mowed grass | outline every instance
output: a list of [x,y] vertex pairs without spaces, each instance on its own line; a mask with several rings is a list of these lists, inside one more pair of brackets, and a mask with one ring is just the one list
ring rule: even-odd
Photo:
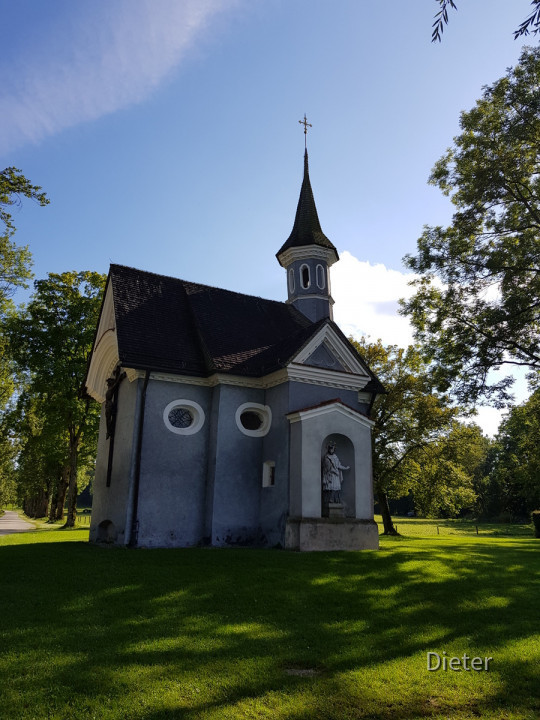
[[[380,552],[336,553],[295,553],[272,550],[146,550],[104,549],[87,544],[85,529],[40,531],[0,538],[0,717],[12,720],[50,718],[100,718],[156,720],[160,718],[286,718],[291,720],[365,718],[492,718],[500,720],[536,720],[540,715],[540,542],[532,537],[497,537],[479,534],[432,536],[429,523],[411,520],[416,534],[395,539],[382,538]],[[427,672],[426,652],[493,657],[489,672]]]

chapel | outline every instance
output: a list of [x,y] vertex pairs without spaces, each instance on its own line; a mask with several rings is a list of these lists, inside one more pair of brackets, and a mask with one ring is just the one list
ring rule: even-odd
[[279,302],[114,264],[110,268],[86,380],[86,392],[102,405],[100,430],[93,491],[90,541],[137,547],[241,546],[276,547],[299,550],[349,550],[378,548],[378,530],[373,518],[372,449],[370,411],[376,395],[385,391],[375,374],[333,321],[330,269],[339,259],[337,250],[321,229],[311,186],[306,148],[303,179],[292,231],[275,256],[285,271],[287,301]]

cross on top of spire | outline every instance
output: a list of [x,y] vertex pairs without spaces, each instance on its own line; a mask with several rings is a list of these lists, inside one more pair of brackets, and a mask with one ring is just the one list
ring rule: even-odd
[[307,127],[312,127],[312,125],[311,124],[307,122],[306,114],[304,114],[304,119],[297,122],[304,125],[305,144],[305,148],[307,151]]

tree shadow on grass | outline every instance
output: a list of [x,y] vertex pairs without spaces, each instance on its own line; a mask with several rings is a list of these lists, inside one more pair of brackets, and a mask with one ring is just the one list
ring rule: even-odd
[[[532,574],[540,565],[534,541],[511,544],[395,545],[379,553],[326,553],[308,554],[253,550],[201,550],[104,551],[93,546],[75,543],[1,547],[2,606],[0,623],[3,657],[0,661],[2,706],[11,718],[90,717],[143,719],[233,717],[236,708],[241,716],[291,718],[409,718],[493,712],[513,707],[521,718],[539,709],[534,700],[536,666],[507,648],[524,646],[537,629],[537,586],[535,592]],[[492,673],[427,673],[426,651],[494,656]],[[306,674],[288,674],[290,669],[314,671]]]

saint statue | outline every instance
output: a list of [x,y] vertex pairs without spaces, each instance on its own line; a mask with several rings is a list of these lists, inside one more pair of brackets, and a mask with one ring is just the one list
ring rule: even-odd
[[335,452],[336,444],[332,442],[327,445],[327,451],[322,460],[322,484],[324,505],[328,506],[329,503],[341,503],[341,488],[343,480],[342,471],[351,469],[350,467],[341,465],[340,461]]

